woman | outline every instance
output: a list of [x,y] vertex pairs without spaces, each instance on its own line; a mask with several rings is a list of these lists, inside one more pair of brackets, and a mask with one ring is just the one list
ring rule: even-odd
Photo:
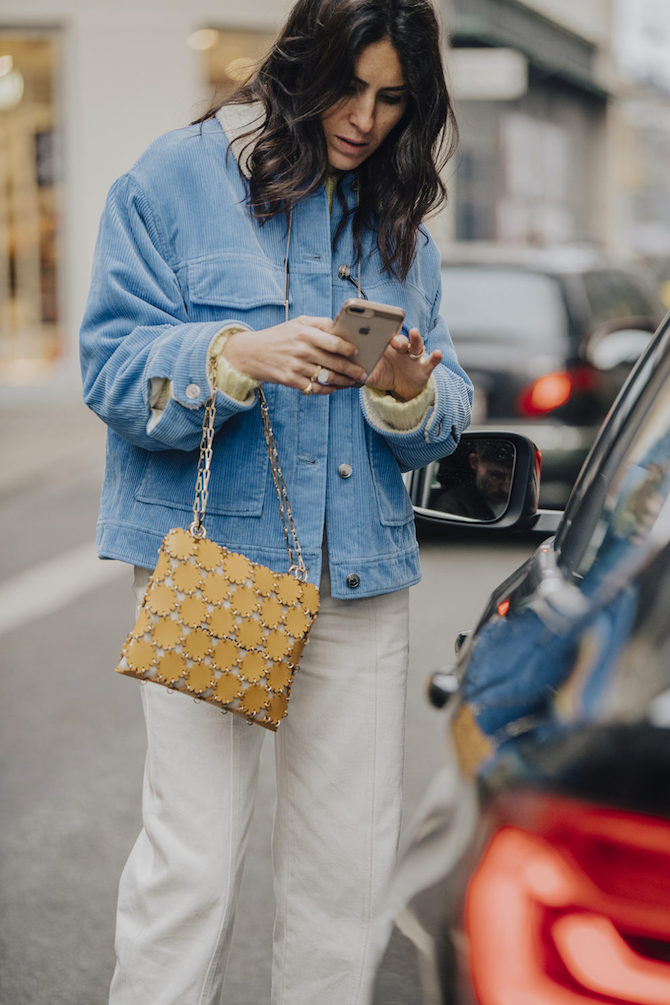
[[[296,1004],[364,1002],[370,990],[370,929],[394,862],[400,823],[409,586],[421,578],[412,511],[400,474],[453,450],[470,417],[471,384],[459,366],[440,314],[439,256],[420,220],[445,197],[437,171],[451,149],[455,128],[441,63],[437,22],[429,0],[298,0],[272,50],[251,82],[227,105],[194,125],[161,137],[111,189],[101,226],[92,285],[81,337],[85,400],[109,426],[106,471],[98,530],[99,554],[133,563],[139,602],[166,530],[189,519],[205,401],[217,390],[216,429],[207,515],[207,536],[283,572],[287,558],[254,389],[263,383],[297,529],[310,578],[321,590],[321,608],[293,688],[290,710],[276,737],[277,804],[273,837],[276,906],[272,1002]],[[148,685],[141,688],[148,735],[142,830],[120,880],[112,1003],[201,1003],[218,1001],[228,951],[264,730]],[[332,320],[353,284],[370,299],[405,308],[407,323],[369,376],[357,364],[352,345],[330,332]],[[289,320],[285,320],[285,255],[289,255]]]

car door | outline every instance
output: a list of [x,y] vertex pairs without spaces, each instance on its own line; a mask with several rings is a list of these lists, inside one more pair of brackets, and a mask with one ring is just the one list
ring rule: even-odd
[[461,677],[460,708],[453,723],[463,764],[471,772],[503,745],[532,730],[549,730],[556,719],[556,698],[579,663],[583,639],[596,623],[601,679],[607,679],[607,668],[614,665],[617,647],[623,645],[622,627],[636,616],[635,600],[628,589],[635,573],[665,543],[659,517],[670,509],[670,323],[666,323],[620,398],[583,469],[555,540],[542,544],[533,558],[495,591],[475,633],[463,649],[456,672]]

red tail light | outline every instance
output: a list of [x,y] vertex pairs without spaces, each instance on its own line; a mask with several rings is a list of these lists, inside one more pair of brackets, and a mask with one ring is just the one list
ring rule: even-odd
[[581,367],[573,370],[559,371],[542,375],[520,393],[517,401],[519,414],[526,416],[536,416],[546,414],[564,405],[568,402],[575,391],[583,391],[592,389],[595,383],[595,374],[589,367]]
[[497,828],[468,887],[466,918],[472,978],[480,1005],[585,1005],[590,1002],[611,1005],[669,1005],[670,993],[670,821],[589,806],[568,800],[530,794],[512,796],[496,807]]

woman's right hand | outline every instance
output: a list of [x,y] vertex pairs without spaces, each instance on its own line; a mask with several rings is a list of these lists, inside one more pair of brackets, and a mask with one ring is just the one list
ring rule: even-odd
[[[222,354],[234,369],[260,382],[276,383],[306,391],[309,384],[311,393],[328,394],[338,389],[356,386],[365,381],[368,374],[355,362],[356,346],[331,332],[333,322],[329,318],[302,316],[260,331],[247,330],[234,332],[227,340]],[[327,384],[319,383],[316,376],[323,370],[328,370]]]

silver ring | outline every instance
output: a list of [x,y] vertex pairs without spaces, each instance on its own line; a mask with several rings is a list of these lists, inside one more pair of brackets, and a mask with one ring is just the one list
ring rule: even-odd
[[307,384],[302,390],[301,388],[301,393],[304,395],[308,395],[312,393],[312,380],[310,379]]
[[426,354],[425,346],[423,341],[421,347],[420,352],[415,354],[408,351],[408,355],[410,359],[416,360],[424,358]]
[[320,368],[317,374],[316,378],[317,382],[323,386],[328,385],[331,375],[329,370],[325,368]]

